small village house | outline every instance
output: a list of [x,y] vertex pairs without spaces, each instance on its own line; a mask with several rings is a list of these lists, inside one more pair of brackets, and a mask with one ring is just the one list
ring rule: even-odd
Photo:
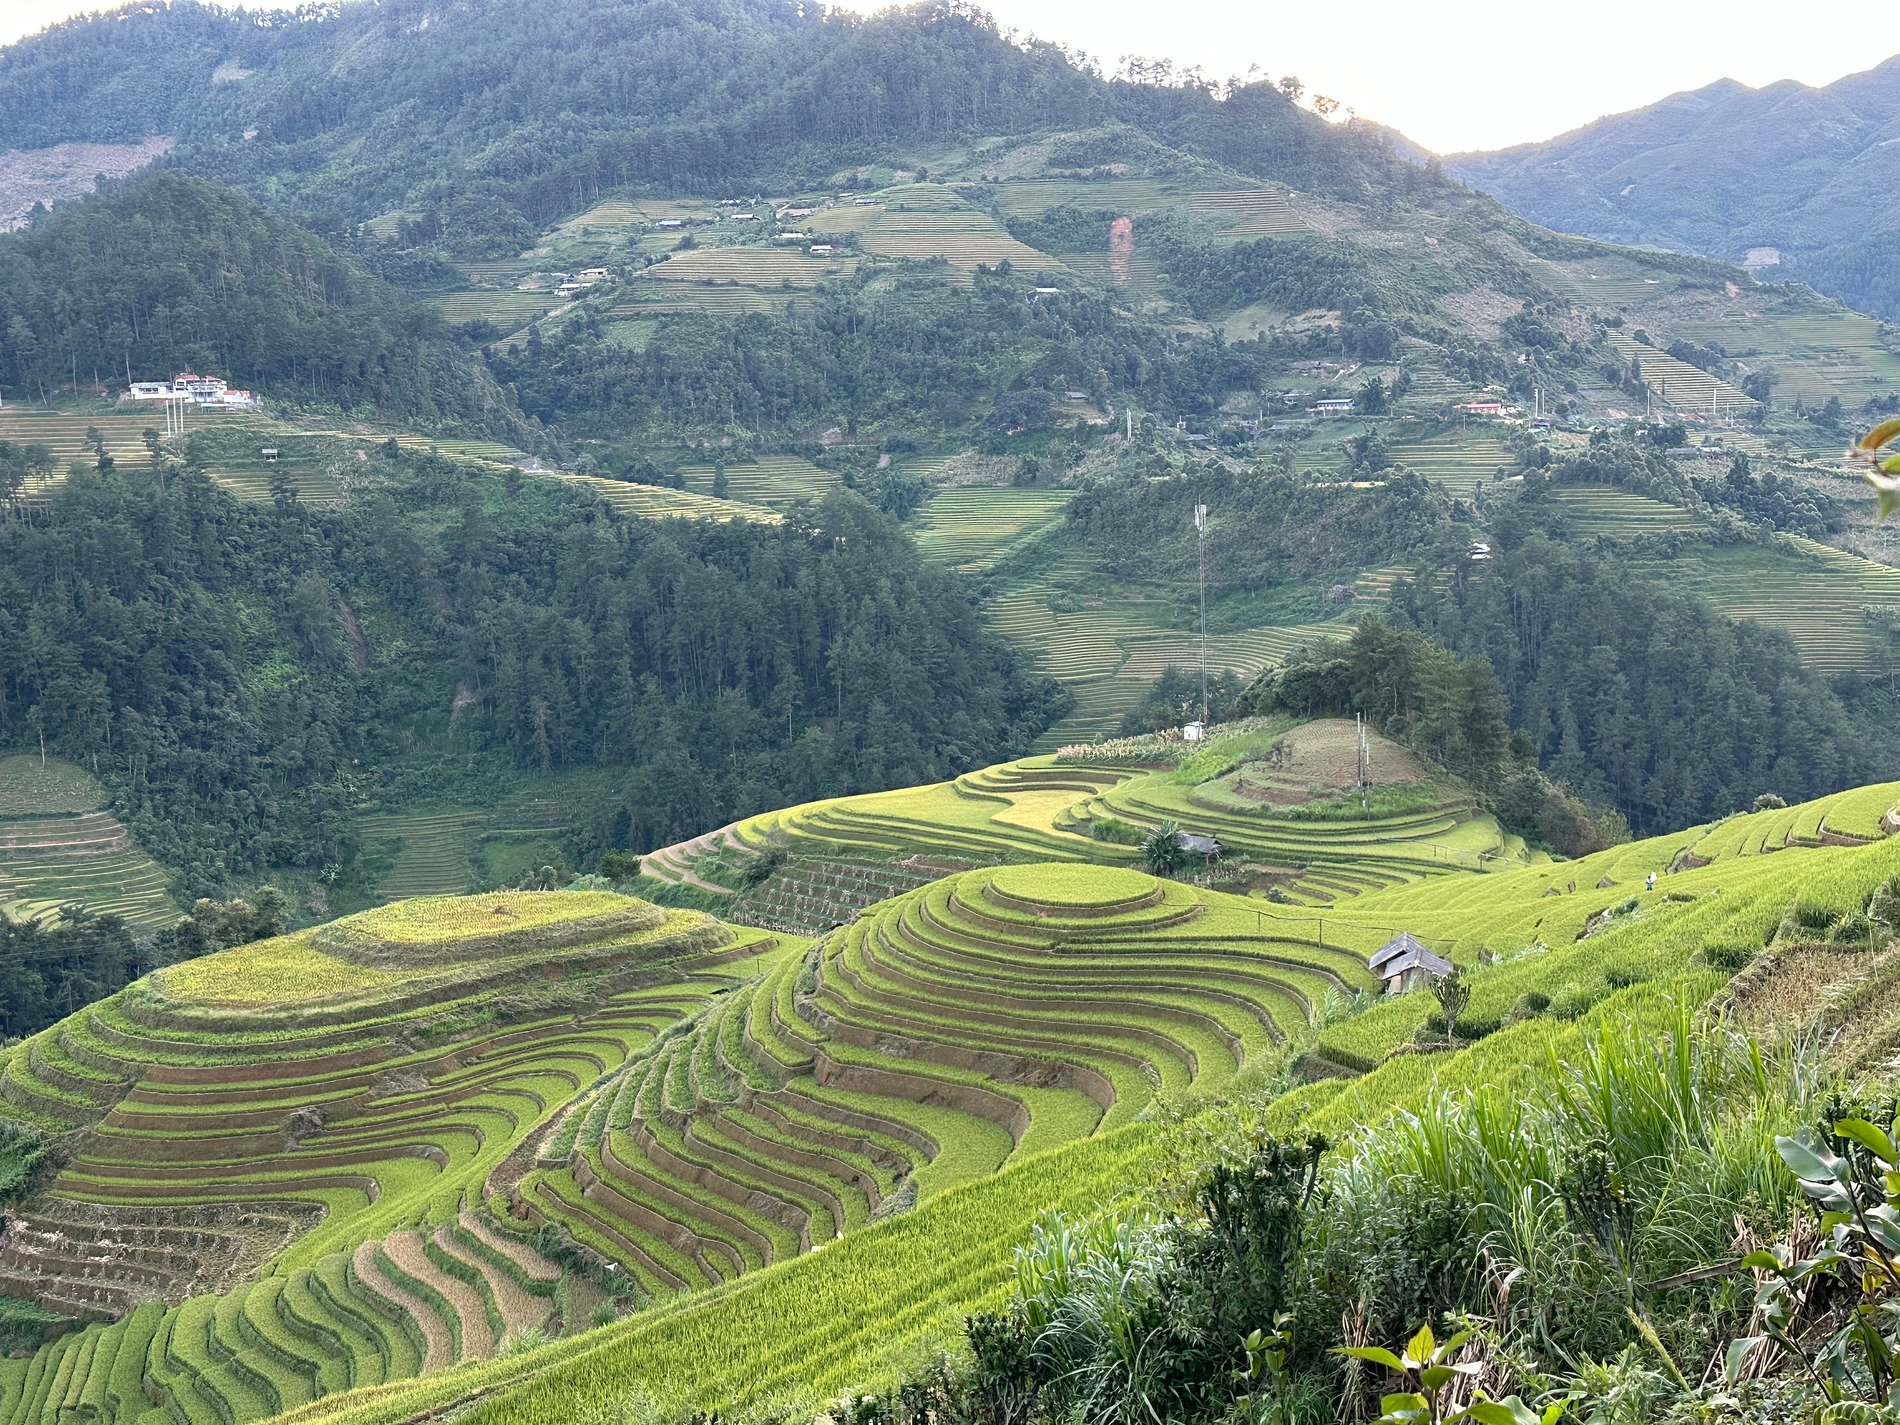
[[1451,962],[1437,955],[1407,932],[1403,932],[1369,957],[1368,965],[1373,974],[1382,981],[1386,995],[1397,994],[1419,988],[1451,974],[1454,968]]
[[1224,853],[1224,848],[1215,836],[1180,831],[1177,835],[1177,844],[1184,853],[1200,858],[1204,863],[1219,860]]

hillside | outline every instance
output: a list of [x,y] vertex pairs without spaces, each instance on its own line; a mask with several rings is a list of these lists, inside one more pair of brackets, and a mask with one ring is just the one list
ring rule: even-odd
[[[123,391],[127,385],[197,369],[223,373],[231,383],[280,404],[319,403],[348,413],[354,408],[426,426],[464,425],[521,441],[531,436],[511,417],[481,367],[446,339],[438,323],[319,239],[232,191],[172,173],[136,177],[108,195],[60,210],[0,239],[0,389],[41,404],[63,390]],[[161,412],[146,410],[146,425],[161,424]]]
[[1608,117],[1547,141],[1494,152],[1455,155],[1444,160],[1447,170],[1539,223],[1612,241],[1696,253],[1728,262],[1750,261],[1764,277],[1804,282],[1861,310],[1900,320],[1900,289],[1893,277],[1893,209],[1887,204],[1900,174],[1900,61],[1899,57],[1819,89],[1788,80],[1753,90],[1730,79],[1666,98],[1647,108]]
[[[0,418],[8,548],[42,518],[65,548],[84,519],[136,525],[144,481],[188,467],[239,503],[190,487],[152,498],[220,551],[185,580],[218,658],[199,675],[183,655],[130,702],[142,721],[123,730],[95,694],[123,699],[133,666],[50,577],[56,552],[24,557],[38,615],[86,667],[40,665],[17,690],[61,756],[98,768],[113,813],[186,898],[283,882],[304,920],[398,896],[500,885],[705,833],[770,806],[943,779],[1022,753],[1177,722],[1198,703],[1178,674],[1201,660],[1192,509],[1208,504],[1208,657],[1218,709],[1298,651],[1349,633],[1413,578],[1456,581],[1472,541],[1506,544],[1513,493],[1538,479],[1642,495],[1646,534],[1693,533],[1683,586],[1723,615],[1789,632],[1795,653],[1752,639],[1759,677],[1821,710],[1819,746],[1697,778],[1631,783],[1624,739],[1563,734],[1520,696],[1513,719],[1567,778],[1651,830],[1883,774],[1886,575],[1896,551],[1833,457],[1863,416],[1900,398],[1900,341],[1870,317],[1722,264],[1559,236],[1405,158],[1383,130],[1327,122],[1274,87],[1108,80],[967,13],[814,21],[791,8],[468,4],[348,6],[292,24],[181,5],[70,23],[0,56],[0,105],[29,144],[176,141],[167,171],[41,217],[7,240],[23,282],[3,346],[17,386]],[[261,412],[193,412],[181,437],[111,400],[135,364],[205,361],[266,389]],[[152,245],[214,253],[219,296],[194,278],[172,304]],[[1647,577],[1617,625],[1693,622]],[[1525,650],[1442,625],[1509,678]],[[1544,523],[1552,539],[1592,551],[1605,519]],[[1670,720],[1629,706],[1635,741],[1661,746]],[[619,569],[620,603],[584,591],[599,558]],[[812,580],[844,579],[852,611],[834,620]],[[65,322],[55,276],[88,275]],[[679,584],[662,547],[681,549],[703,578]],[[181,784],[163,774],[202,753],[216,766]],[[1652,576],[1680,550],[1627,550]],[[1646,654],[1624,647],[1616,676],[1645,677]],[[105,498],[71,474],[113,464]]]
[[1133,866],[1142,859],[1141,837],[1165,822],[1220,840],[1229,862],[1202,872],[1213,884],[1315,905],[1451,870],[1493,870],[1547,858],[1502,830],[1463,785],[1383,736],[1369,735],[1369,785],[1378,789],[1378,806],[1355,806],[1358,742],[1352,722],[1278,717],[1228,723],[1197,748],[1165,735],[1074,747],[962,775],[954,781],[774,810],[653,853],[642,860],[647,876],[712,893],[738,892],[729,913],[764,924],[823,930],[839,904],[868,904],[952,865],[1058,860]]
[[[434,451],[331,440],[357,493],[340,508],[238,503],[195,467],[219,468],[223,451],[198,434],[186,459],[70,476],[41,516],[0,519],[0,650],[15,728],[42,727],[51,753],[93,762],[134,838],[175,875],[184,901],[276,875],[299,876],[318,906],[374,903],[385,813],[456,812],[483,829],[486,884],[548,864],[547,836],[569,827],[575,855],[683,835],[792,795],[851,792],[930,777],[1021,749],[1046,724],[1055,690],[1022,673],[948,574],[919,565],[889,519],[841,491],[798,524],[633,519],[553,478],[532,479]],[[457,879],[408,889],[469,889],[472,847],[452,852]],[[41,639],[75,656],[40,661]]]
[[[0,64],[0,119],[14,146],[31,151],[71,142],[129,144],[160,134],[178,140],[170,159],[199,174],[273,196],[329,234],[385,214],[472,255],[502,256],[549,223],[630,184],[749,191],[801,184],[889,148],[902,168],[927,164],[937,145],[971,135],[1085,126],[1121,112],[1240,158],[1251,145],[1227,127],[1201,90],[1121,89],[1079,68],[1054,44],[1012,44],[979,11],[923,10],[868,18],[812,11],[778,0],[724,0],[687,9],[565,0],[530,11],[494,0],[348,6],[293,21],[188,3],[73,21],[9,48]],[[1332,156],[1324,125],[1263,84],[1242,105],[1252,126],[1282,133],[1314,159]]]
[[[0,1294],[80,1319],[122,1318],[105,1332],[129,1364],[155,1336],[169,1344],[154,1385],[192,1418],[208,1408],[251,1419],[340,1387],[490,1354],[501,1336],[573,1328],[605,1299],[604,1287],[569,1281],[526,1240],[509,1241],[475,1216],[487,1181],[569,1099],[783,948],[775,938],[611,895],[521,893],[472,902],[420,901],[168,968],[5,1052],[0,1081],[9,1124],[55,1136],[60,1167],[45,1192],[9,1216],[0,1255]],[[261,1332],[262,1357],[230,1361],[206,1330],[214,1316],[227,1330]],[[137,1380],[114,1408],[128,1418],[146,1408]]]
[[[101,1420],[247,1421],[312,1402],[297,1418],[356,1422],[425,1419],[459,1402],[483,1420],[568,1419],[642,1390],[657,1401],[737,1412],[879,1386],[1005,1294],[1011,1250],[1049,1208],[1088,1210],[1134,1195],[1176,1151],[1144,1104],[1229,1104],[1278,1132],[1350,1133],[1462,1084],[1534,1085],[1552,1060],[1578,1060],[1611,1027],[1666,1034],[1679,1006],[1701,1005],[1766,941],[1807,964],[1846,993],[1888,962],[1811,945],[1837,920],[1843,944],[1869,898],[1900,870],[1880,828],[1900,789],[1893,783],[1618,848],[1575,862],[1485,873],[1449,868],[1315,907],[1268,903],[1118,868],[1032,861],[953,874],[876,905],[814,947],[594,890],[410,902],[167,969],[0,1055],[0,1096],[9,1125],[93,1130],[52,1142],[55,1176],[15,1210],[0,1260],[10,1290],[61,1311],[121,1316],[0,1364],[0,1420],[83,1402]],[[1364,955],[1403,928],[1467,968],[1472,993],[1454,1046],[1433,1040],[1430,995],[1364,996]],[[1850,1046],[1863,1065],[1893,1051],[1891,1015],[1869,1010]],[[489,1355],[512,1336],[526,1349],[408,1385],[417,1371]],[[535,1348],[544,1332],[631,1312],[615,1325]],[[188,1232],[153,1209],[190,1203],[199,1215]]]

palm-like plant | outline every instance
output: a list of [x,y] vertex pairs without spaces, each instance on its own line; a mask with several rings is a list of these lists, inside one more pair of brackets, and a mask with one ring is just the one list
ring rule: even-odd
[[1171,820],[1164,820],[1146,834],[1141,845],[1142,864],[1153,874],[1167,876],[1174,874],[1186,862],[1187,853],[1181,845],[1179,824]]

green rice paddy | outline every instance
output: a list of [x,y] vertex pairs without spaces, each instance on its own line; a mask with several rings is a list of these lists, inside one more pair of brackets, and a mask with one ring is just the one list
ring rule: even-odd
[[19,920],[54,920],[66,907],[97,915],[119,915],[143,930],[165,927],[180,919],[166,873],[136,846],[126,828],[106,809],[104,788],[74,764],[33,756],[0,757],[0,915]]
[[[1216,1085],[1252,1060],[1304,1052],[1342,1077],[1293,1089],[1269,1113],[1279,1131],[1349,1134],[1448,1088],[1525,1081],[1604,1032],[1648,1034],[1717,993],[1727,977],[1698,963],[1700,946],[1763,943],[1795,894],[1850,911],[1900,867],[1894,842],[1761,849],[1757,817],[1614,849],[1574,863],[1419,879],[1322,907],[1273,906],[1155,881],[1137,872],[1032,863],[956,874],[876,906],[806,957],[792,956],[603,1084],[563,1131],[565,1163],[538,1169],[533,1194],[639,1273],[700,1287],[615,1326],[527,1354],[320,1406],[295,1418],[327,1425],[391,1425],[449,1414],[484,1425],[559,1425],[643,1388],[719,1409],[824,1401],[849,1388],[872,1388],[1000,1298],[1012,1249],[1048,1209],[1098,1210],[1152,1175],[1161,1146],[1136,1107],[1179,1084]],[[1405,1053],[1434,1004],[1425,994],[1382,997],[1342,1017],[1318,1008],[1364,982],[1364,955],[1403,928],[1470,969],[1469,1043],[1453,1052]],[[1807,825],[1861,817],[1900,794],[1894,784],[1769,817]],[[876,1206],[914,1182],[919,1205],[881,1222]],[[1007,1071],[1010,1058],[1034,1058],[1033,1074]]]

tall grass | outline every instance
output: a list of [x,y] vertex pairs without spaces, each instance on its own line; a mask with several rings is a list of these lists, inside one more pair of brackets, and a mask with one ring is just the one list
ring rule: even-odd
[[1805,1122],[1815,1101],[1816,1076],[1797,1050],[1772,1063],[1747,1039],[1723,1025],[1699,1026],[1680,1008],[1660,1038],[1606,1028],[1570,1063],[1552,1058],[1538,1088],[1527,1093],[1488,1088],[1439,1095],[1357,1142],[1331,1172],[1329,1198],[1312,1225],[1308,1288],[1318,1296],[1361,1307],[1388,1335],[1442,1310],[1482,1310],[1562,1359],[1609,1353],[1627,1334],[1627,1312],[1648,1310],[1672,1288],[1650,1285],[1729,1254],[1738,1220],[1770,1228],[1785,1220],[1793,1195],[1773,1149],[1774,1136]]

